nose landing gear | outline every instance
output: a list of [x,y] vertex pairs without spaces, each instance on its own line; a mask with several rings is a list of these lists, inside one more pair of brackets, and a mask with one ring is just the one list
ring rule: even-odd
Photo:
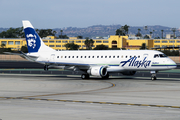
[[150,72],[151,74],[151,80],[153,81],[157,79],[156,75],[157,71],[152,71]]

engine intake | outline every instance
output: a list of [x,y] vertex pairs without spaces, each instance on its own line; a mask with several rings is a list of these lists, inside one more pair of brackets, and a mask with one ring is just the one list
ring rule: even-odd
[[94,66],[96,67],[92,67],[86,72],[89,74],[94,76],[98,76],[103,77],[107,75],[107,68],[103,66]]

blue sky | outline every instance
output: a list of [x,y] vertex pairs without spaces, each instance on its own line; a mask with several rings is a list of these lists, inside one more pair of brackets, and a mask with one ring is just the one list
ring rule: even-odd
[[94,25],[110,25],[117,24],[133,26],[159,25],[161,25],[169,27],[173,27],[180,28],[180,16],[179,14],[180,0],[0,0],[0,27],[8,28],[11,27],[21,27],[22,25],[21,20],[28,20],[32,23],[35,28],[52,28],[75,27],[86,27]]

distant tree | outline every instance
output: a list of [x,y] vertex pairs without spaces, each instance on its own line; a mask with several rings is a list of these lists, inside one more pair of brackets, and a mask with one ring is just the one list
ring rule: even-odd
[[143,43],[141,47],[139,48],[142,49],[147,49],[146,43]]
[[85,42],[84,43],[86,47],[86,49],[90,49],[88,50],[92,49],[92,47],[94,43],[93,39],[86,38]]
[[122,35],[123,36],[128,35],[129,27],[130,26],[126,25],[124,26],[120,26],[122,27],[116,30],[116,35]]
[[94,49],[95,50],[107,50],[108,48],[108,47],[102,44],[101,45],[97,45]]
[[1,32],[0,34],[0,38],[20,38],[24,37],[23,27],[18,27],[20,28],[10,28],[6,31]]
[[69,43],[65,44],[66,49],[69,50],[78,50],[79,49],[79,45],[72,43]]
[[163,34],[164,30],[161,30],[161,34],[162,32],[161,37],[163,40]]
[[63,36],[59,35],[59,38],[64,39],[68,39],[70,38],[66,35],[61,35]]
[[152,39],[152,33],[154,32],[150,32],[150,36]]
[[61,34],[61,37],[59,38],[63,38],[62,37],[63,30],[60,30]]
[[145,34],[144,39],[150,39],[148,35],[146,35]]
[[78,39],[83,39],[83,36],[77,36]]
[[25,53],[28,53],[28,49],[26,44],[25,46],[23,46],[21,47],[21,51]]
[[138,33],[135,35],[138,37],[142,37],[142,34],[140,33],[141,29],[138,29]]
[[51,29],[40,29],[42,30],[36,29],[38,33],[41,38],[44,37],[51,36],[49,35],[55,36],[56,31],[54,31]]
[[176,28],[172,28],[171,30],[173,33],[173,34],[174,39],[175,37]]
[[1,46],[1,48],[5,48],[6,46],[6,44],[2,43]]
[[126,36],[127,34],[128,36],[129,27],[131,27],[126,24],[123,28],[124,28]]

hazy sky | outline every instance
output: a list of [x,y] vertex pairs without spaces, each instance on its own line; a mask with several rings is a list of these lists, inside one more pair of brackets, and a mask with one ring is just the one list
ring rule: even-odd
[[86,27],[94,25],[110,25],[117,24],[133,26],[157,25],[161,25],[169,27],[173,27],[180,28],[180,0],[0,0],[0,27],[8,28],[11,27],[22,27],[22,20],[28,20],[32,23],[35,28],[52,28],[75,27]]

